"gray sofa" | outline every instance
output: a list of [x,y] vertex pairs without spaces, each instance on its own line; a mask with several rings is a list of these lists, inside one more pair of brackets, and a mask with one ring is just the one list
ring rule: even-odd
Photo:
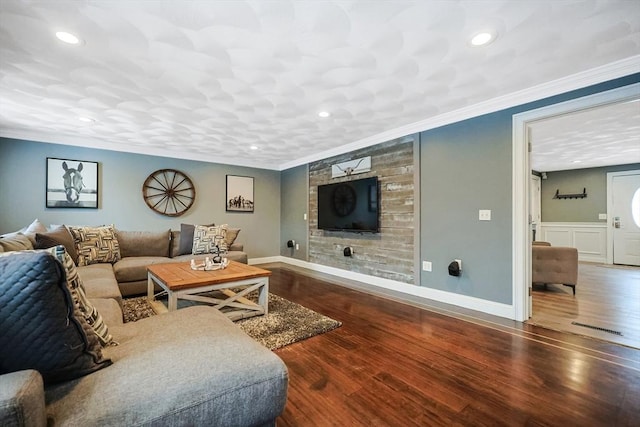
[[[91,271],[85,274],[102,273],[103,268],[113,270],[113,278],[117,283],[123,296],[141,295],[147,293],[147,266],[154,264],[172,262],[186,262],[193,258],[199,261],[210,255],[191,255],[192,232],[191,238],[182,245],[182,232],[178,230],[169,230],[157,232],[143,231],[127,231],[114,228],[119,248],[119,256],[117,261],[113,263],[91,264]],[[37,232],[23,234],[19,232],[6,234],[0,237],[0,253],[4,250],[36,249],[45,249],[62,243],[77,264],[77,256],[74,239],[68,228],[63,225],[47,230],[44,226]],[[240,229],[229,229],[229,236],[233,236],[229,243],[229,250],[223,255],[228,259],[244,263],[248,263],[248,257],[242,244],[235,242]],[[9,241],[3,245],[4,239]],[[103,278],[107,276],[98,274]]]
[[[275,354],[256,342],[220,312],[208,306],[192,307],[123,324],[120,290],[123,284],[117,282],[114,268],[109,264],[95,264],[76,268],[88,298],[101,315],[117,345],[102,347],[100,357],[93,353],[93,359],[107,366],[71,379],[48,381],[48,376],[34,369],[11,369],[20,359],[11,366],[10,342],[29,342],[30,325],[46,326],[55,317],[45,314],[55,308],[57,301],[66,301],[66,310],[74,310],[67,291],[61,290],[67,283],[61,263],[48,253],[21,251],[18,266],[16,254],[0,256],[0,328],[3,332],[0,342],[3,354],[0,363],[0,425],[15,426],[151,426],[250,426],[275,425],[275,419],[283,411],[286,401],[288,378],[286,366]],[[64,298],[39,298],[31,292],[14,292],[20,287],[62,293]],[[66,321],[49,328],[46,336],[71,327],[70,314]],[[38,317],[36,322],[20,312],[25,306]],[[89,346],[91,334],[86,332],[84,343]],[[12,340],[9,328],[18,335]],[[47,351],[48,355],[56,355],[56,351]],[[23,303],[18,299],[29,297]]]
[[[147,265],[171,262],[185,262],[191,259],[202,260],[209,255],[195,255],[180,253],[180,247],[181,231],[169,230],[161,232],[131,231],[115,230],[119,244],[121,259],[112,265],[117,283],[123,296],[139,295],[147,292]],[[234,243],[230,247],[228,252],[224,256],[231,260],[247,264],[248,260],[242,244]]]

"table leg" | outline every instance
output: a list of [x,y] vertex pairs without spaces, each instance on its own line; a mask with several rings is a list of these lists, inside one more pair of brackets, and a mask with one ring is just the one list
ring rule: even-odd
[[169,312],[177,310],[177,296],[174,292],[170,291],[167,292],[168,296],[168,310]]
[[147,299],[150,303],[154,301],[155,298],[154,293],[154,284],[151,273],[148,273],[147,296]]
[[260,287],[258,300],[258,304],[263,307],[265,317],[268,313],[268,300],[269,282],[269,278],[267,277],[263,279],[264,285]]

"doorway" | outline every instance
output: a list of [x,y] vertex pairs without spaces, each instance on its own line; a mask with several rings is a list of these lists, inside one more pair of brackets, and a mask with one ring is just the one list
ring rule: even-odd
[[531,174],[529,146],[530,142],[528,129],[531,123],[542,120],[579,111],[616,103],[631,101],[640,97],[640,84],[633,84],[628,86],[565,102],[518,114],[513,117],[513,137],[514,141],[513,156],[513,252],[512,256],[513,272],[514,319],[520,321],[526,321],[531,315],[532,300],[531,291],[531,254],[530,225],[531,199],[530,178]]

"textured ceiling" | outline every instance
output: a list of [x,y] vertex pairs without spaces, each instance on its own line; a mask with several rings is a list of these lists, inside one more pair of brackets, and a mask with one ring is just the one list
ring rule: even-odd
[[[182,1],[56,1],[0,0],[0,136],[277,169],[381,134],[540,85],[640,54],[640,1],[543,1]],[[471,47],[467,41],[474,32],[489,28],[499,33],[496,41],[486,47]],[[53,34],[62,30],[76,33],[83,41],[77,46],[62,44]],[[331,112],[331,117],[322,120],[316,114],[323,109]],[[95,119],[94,123],[79,122],[78,115]]]
[[590,109],[560,116],[531,124],[532,153],[531,158],[532,169],[541,172],[587,168],[621,164],[640,163],[640,99],[630,102],[622,102]]

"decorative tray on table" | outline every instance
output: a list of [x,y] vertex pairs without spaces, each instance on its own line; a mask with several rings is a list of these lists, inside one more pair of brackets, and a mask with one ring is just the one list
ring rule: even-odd
[[191,260],[190,266],[192,270],[209,271],[220,270],[226,268],[229,264],[229,260],[226,258],[213,257],[219,259],[219,262],[216,262],[209,257],[206,257],[204,262],[200,263],[196,263],[194,259]]

